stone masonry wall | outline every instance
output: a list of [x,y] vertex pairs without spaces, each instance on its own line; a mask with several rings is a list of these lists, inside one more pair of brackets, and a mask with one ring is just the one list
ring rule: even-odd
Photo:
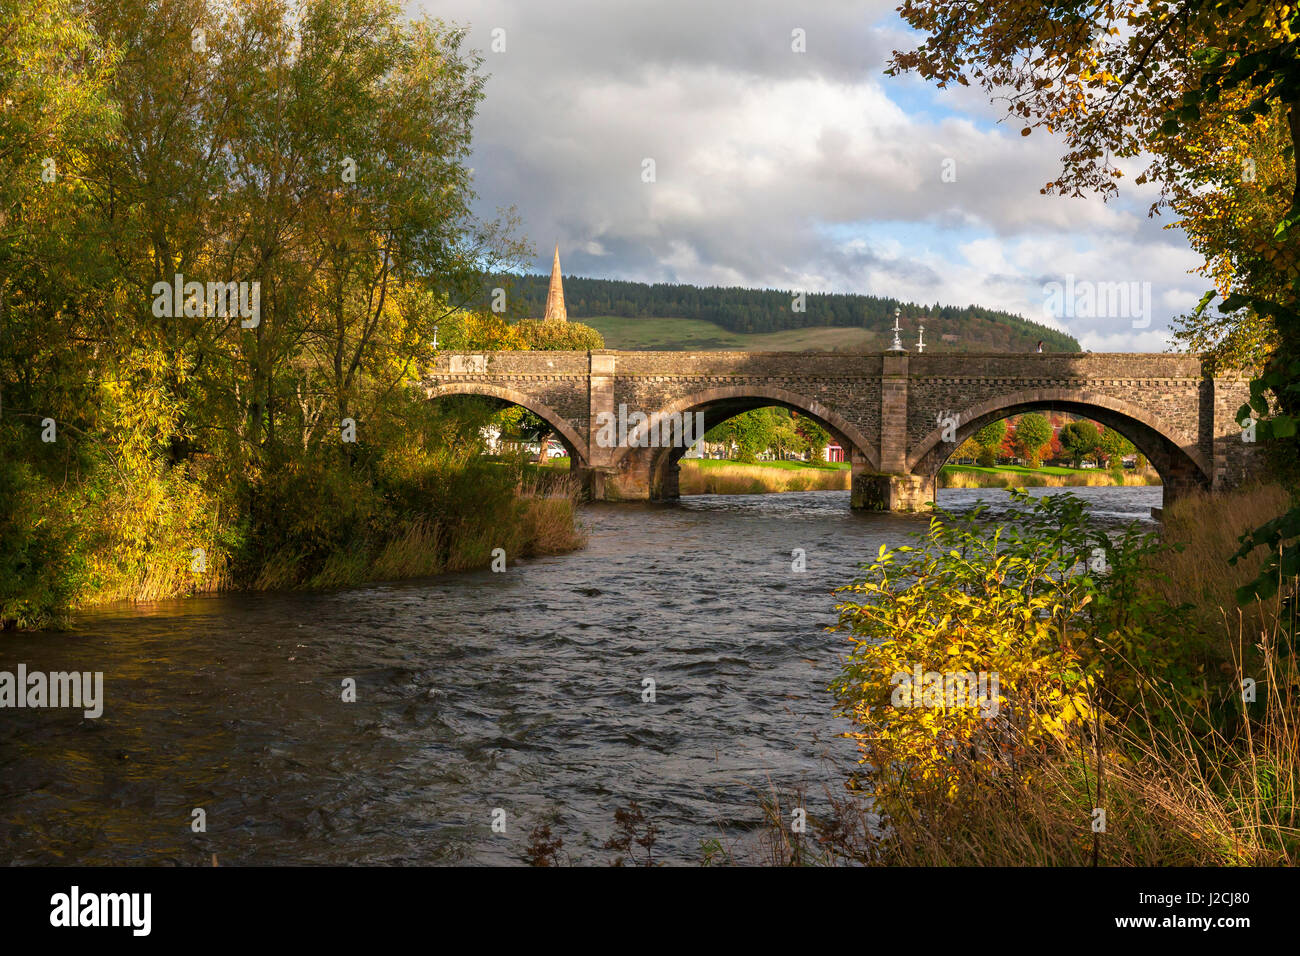
[[[454,392],[457,385],[494,387],[528,395],[557,412],[587,441],[589,417],[605,409],[616,413],[619,403],[649,415],[723,389],[732,401],[752,390],[757,401],[778,390],[793,397],[795,406],[817,403],[858,430],[883,473],[909,472],[908,456],[939,427],[939,413],[961,413],[987,402],[995,404],[1022,392],[1033,402],[1051,400],[1086,414],[1089,403],[1113,402],[1158,425],[1161,434],[1214,472],[1199,478],[1218,487],[1239,485],[1253,469],[1254,447],[1243,441],[1234,414],[1248,395],[1247,382],[1240,378],[1207,379],[1197,356],[1148,354],[879,354],[736,352],[636,352],[605,350],[594,352],[506,352],[440,356],[425,377],[426,386]],[[588,464],[598,468],[613,462],[613,457],[593,449]]]
[[1199,391],[1202,378],[1200,359],[1194,356],[1137,354],[1035,354],[927,355],[910,357],[907,438],[909,449],[937,428],[940,413],[957,413],[989,401],[1002,399],[1014,393],[1069,389],[1112,398],[1144,410],[1175,430],[1178,444],[1199,442]]

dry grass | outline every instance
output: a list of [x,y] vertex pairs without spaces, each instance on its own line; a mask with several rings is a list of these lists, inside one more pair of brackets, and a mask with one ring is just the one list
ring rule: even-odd
[[517,507],[508,522],[493,522],[490,527],[462,524],[446,531],[446,559],[440,571],[459,571],[483,568],[491,563],[493,549],[502,548],[510,562],[521,558],[562,553],[584,547],[587,539],[575,522],[579,487],[576,479],[564,474],[554,475],[539,475],[524,479],[518,490]]
[[586,535],[577,527],[576,516],[579,487],[576,479],[564,474],[540,475],[525,479],[519,487],[517,507],[509,522],[495,522],[489,527],[460,525],[448,533],[448,558],[442,570],[461,571],[485,567],[491,562],[493,549],[504,549],[509,562],[522,558],[563,553],[585,547]]
[[[866,795],[854,792],[827,795],[833,811],[826,817],[809,821],[810,840],[797,841],[788,834],[788,815],[775,795],[764,799],[763,862],[770,865],[832,865],[846,862],[890,866],[1275,866],[1300,864],[1300,723],[1296,720],[1300,679],[1296,657],[1285,650],[1281,602],[1273,602],[1270,627],[1261,633],[1239,628],[1233,632],[1234,668],[1224,679],[1240,681],[1248,672],[1258,680],[1259,698],[1250,720],[1241,719],[1231,733],[1206,732],[1202,723],[1182,718],[1173,702],[1162,697],[1155,686],[1142,711],[1126,723],[1111,721],[1101,731],[1101,746],[1097,746],[1096,727],[1068,743],[1021,755],[1014,773],[1000,772],[975,755],[955,750],[951,757],[973,789],[969,798],[956,803],[933,788],[923,788],[883,826]],[[1244,671],[1241,650],[1250,642],[1259,641],[1261,664]],[[1093,833],[1094,809],[1105,809],[1105,832]],[[801,795],[786,799],[787,806],[804,806]]]
[[[1157,674],[1149,675],[1139,709],[1042,751],[1022,754],[1012,773],[957,750],[950,756],[971,798],[955,801],[932,789],[920,788],[883,828],[874,815],[869,797],[857,794],[832,795],[833,815],[817,824],[822,851],[812,862],[852,861],[888,865],[1091,865],[1175,866],[1296,865],[1300,858],[1300,668],[1290,646],[1297,622],[1286,600],[1299,582],[1289,581],[1272,600],[1237,611],[1232,592],[1257,573],[1262,557],[1231,568],[1227,563],[1241,533],[1274,517],[1288,507],[1288,496],[1277,486],[1257,486],[1226,494],[1186,496],[1165,511],[1164,536],[1185,548],[1161,557],[1160,569],[1172,579],[1152,583],[1169,603],[1193,602],[1206,633],[1190,635],[1183,645],[1189,659],[1206,649],[1219,663],[1207,673],[1207,696],[1254,679],[1258,698],[1247,714],[1235,689],[1226,716],[1211,730],[1203,713],[1187,713]],[[1105,833],[1091,832],[1095,806],[1106,811]]]
[[371,572],[375,578],[382,580],[430,576],[442,570],[440,555],[442,551],[440,528],[421,517],[411,523],[404,534],[390,539],[384,546],[371,565]]
[[679,493],[683,495],[714,494],[756,494],[803,491],[850,490],[850,472],[846,469],[783,469],[754,465],[738,464],[705,468],[692,461],[682,459],[680,463]]
[[[795,491],[850,490],[851,475],[848,469],[777,469],[759,464],[753,465],[733,464],[705,467],[694,461],[683,459],[680,463],[679,492],[683,495],[710,494],[757,494]],[[1118,480],[1108,470],[1061,475],[1047,473],[1017,472],[989,473],[944,470],[940,476],[940,488],[1073,487],[1137,486],[1160,485],[1160,479],[1153,471],[1137,474],[1124,473]]]
[[[1278,485],[1258,485],[1224,494],[1194,492],[1181,497],[1163,511],[1162,539],[1182,546],[1182,550],[1162,555],[1155,568],[1166,579],[1153,582],[1159,594],[1172,604],[1191,603],[1195,608],[1194,616],[1202,634],[1219,638],[1223,633],[1226,612],[1229,620],[1236,620],[1235,590],[1256,577],[1264,560],[1263,548],[1234,566],[1227,564],[1243,534],[1282,514],[1288,507],[1288,494]],[[1241,609],[1242,624],[1249,632],[1267,627],[1268,610],[1257,605]]]
[[175,547],[161,553],[157,559],[142,565],[137,574],[118,581],[116,587],[100,589],[86,604],[98,604],[122,601],[146,603],[183,595],[222,591],[229,585],[229,579],[224,556],[216,547],[209,545],[205,550],[203,572],[194,571],[195,558],[191,550]]
[[278,590],[296,587],[300,578],[300,557],[295,553],[284,551],[277,551],[262,562],[257,576],[250,585],[250,590]]
[[338,550],[329,555],[320,571],[306,582],[307,588],[327,588],[349,586],[372,578],[368,572],[371,565],[371,560],[368,554],[361,550],[352,551]]
[[585,546],[586,536],[578,527],[576,521],[576,499],[571,496],[554,496],[550,497],[525,499],[523,518],[526,547],[524,552],[525,556],[551,555],[568,552]]
[[73,604],[76,608],[121,601],[151,602],[183,595],[222,590],[230,584],[226,556],[216,542],[220,505],[200,491],[185,469],[177,468],[168,473],[142,474],[129,485],[115,486],[102,503],[102,509],[85,532],[94,547],[87,556],[87,585]]
[[1159,477],[1155,473],[1132,474],[1124,473],[1118,481],[1108,472],[1099,470],[1094,472],[1059,475],[1054,474],[957,472],[943,471],[940,475],[940,488],[1075,487],[1144,486],[1161,484]]
[[[863,845],[874,862],[915,865],[1090,865],[1159,866],[1294,865],[1300,860],[1300,747],[1297,742],[1295,657],[1278,655],[1269,641],[1260,688],[1266,697],[1263,716],[1243,725],[1233,737],[1192,729],[1191,721],[1157,722],[1151,712],[1168,715],[1171,702],[1154,698],[1134,724],[1116,726],[1105,736],[1100,764],[1091,743],[1045,755],[1029,782],[986,787],[979,801],[963,806],[945,805],[917,806],[913,817],[899,821],[888,834],[868,834]],[[1106,809],[1106,832],[1092,834],[1093,806]]]

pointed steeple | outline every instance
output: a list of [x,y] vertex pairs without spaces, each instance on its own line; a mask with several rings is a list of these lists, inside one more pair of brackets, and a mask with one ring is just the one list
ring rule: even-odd
[[567,313],[564,300],[560,261],[557,242],[555,249],[553,264],[544,318],[545,321],[567,321]]

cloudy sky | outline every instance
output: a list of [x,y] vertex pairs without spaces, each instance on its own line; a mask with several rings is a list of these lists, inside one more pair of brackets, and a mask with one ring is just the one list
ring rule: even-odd
[[[516,205],[540,271],[548,271],[554,242],[559,241],[565,274],[652,281],[867,293],[923,302],[1003,308],[1062,327],[1093,351],[1161,351],[1166,347],[1169,319],[1193,307],[1208,283],[1188,272],[1200,263],[1180,231],[1165,228],[1171,217],[1147,218],[1154,191],[1131,183],[1142,164],[1129,165],[1118,200],[1042,197],[1038,189],[1058,172],[1062,145],[1040,129],[1027,138],[976,90],[937,90],[913,76],[886,77],[882,69],[892,50],[913,47],[917,38],[893,11],[897,0],[707,0],[416,0],[413,9],[470,27],[470,44],[483,52],[489,78],[475,133],[474,169],[481,214]],[[1051,316],[1047,284],[1071,279],[1079,291],[1088,283],[1149,282],[1150,317],[1135,303],[1121,314]],[[792,51],[792,30],[806,35],[806,53]],[[643,182],[644,160],[654,160],[655,182]],[[945,160],[956,181],[944,182]]]

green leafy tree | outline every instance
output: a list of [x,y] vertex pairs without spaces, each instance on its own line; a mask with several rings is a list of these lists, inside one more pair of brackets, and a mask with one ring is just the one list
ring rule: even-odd
[[979,445],[981,450],[977,458],[977,463],[983,467],[994,467],[997,463],[997,455],[1006,438],[1008,425],[1006,419],[999,419],[983,426],[974,434],[974,441]]
[[952,458],[956,460],[973,460],[978,458],[982,451],[981,446],[972,438],[968,438],[954,451]]
[[829,432],[814,420],[805,415],[800,415],[795,419],[798,432],[805,440],[810,459],[814,461],[821,461],[832,437]]
[[773,437],[772,448],[779,460],[784,460],[788,454],[803,455],[808,451],[808,442],[801,432],[798,423],[786,408],[775,408],[773,412]]
[[754,462],[758,455],[773,445],[776,437],[775,416],[770,408],[760,408],[736,415],[711,429],[705,434],[705,439],[710,442],[734,444],[737,448],[738,460],[745,462]]
[[569,321],[547,321],[523,319],[511,326],[520,347],[533,350],[565,350],[584,351],[605,348],[603,337],[598,330],[580,323]]
[[1079,467],[1083,459],[1095,452],[1099,446],[1100,438],[1097,428],[1091,421],[1081,420],[1065,424],[1058,433],[1062,449],[1072,462],[1075,468]]
[[1107,428],[1100,434],[1098,444],[1098,451],[1109,467],[1113,468],[1120,464],[1123,457],[1134,453],[1134,446],[1129,440],[1113,428]]
[[[481,403],[428,403],[410,387],[432,356],[435,324],[445,345],[512,346],[509,326],[457,307],[477,295],[483,272],[518,265],[521,246],[509,237],[512,216],[488,224],[473,218],[468,163],[471,123],[483,91],[479,57],[462,50],[464,31],[424,18],[410,19],[386,0],[283,0],[71,3],[54,0],[0,0],[0,458],[6,465],[0,482],[0,622],[38,623],[85,599],[152,597],[221,585],[228,570],[252,575],[276,546],[300,556],[305,578],[330,552],[382,533],[400,499],[451,510],[475,500],[508,507],[510,475],[461,481],[446,468],[466,468],[486,415]],[[256,316],[216,311],[207,282],[256,286]],[[178,275],[201,286],[175,311],[169,286]],[[209,551],[213,573],[200,580],[188,570],[195,545]],[[38,425],[47,416],[58,424],[58,442],[41,444]],[[340,439],[344,418],[356,424],[356,443]],[[41,512],[56,518],[41,529],[28,521]]]
[[[1042,191],[1073,195],[1117,192],[1122,159],[1144,155],[1153,159],[1136,182],[1158,181],[1164,200],[1185,217],[1189,235],[1216,283],[1178,332],[1179,338],[1229,364],[1265,360],[1253,382],[1251,402],[1237,413],[1239,422],[1253,412],[1260,420],[1258,438],[1271,450],[1274,471],[1295,494],[1300,481],[1300,163],[1300,6],[1243,0],[1189,0],[1173,3],[1037,4],[1024,0],[980,0],[955,7],[946,0],[906,0],[899,13],[922,37],[915,50],[895,53],[889,72],[914,70],[941,86],[974,84],[1003,101],[1026,135],[1043,126],[1066,143],[1061,172]],[[1270,551],[1254,593],[1273,593],[1280,570],[1286,578],[1300,573],[1300,506],[1248,536],[1243,554],[1261,545]],[[1214,294],[1228,292],[1218,307],[1221,320],[1207,317]]]
[[1013,442],[1019,456],[1025,460],[1030,468],[1040,468],[1043,448],[1051,441],[1053,432],[1051,424],[1045,417],[1037,413],[1029,413],[1020,417],[1015,426]]

